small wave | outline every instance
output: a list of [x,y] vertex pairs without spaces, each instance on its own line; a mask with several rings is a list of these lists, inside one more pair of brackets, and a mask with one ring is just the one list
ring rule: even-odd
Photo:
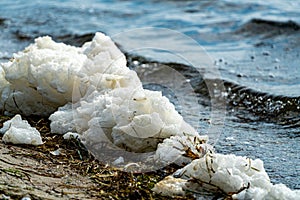
[[6,19],[4,18],[0,18],[0,27],[5,25]]
[[69,34],[58,36],[53,36],[53,38],[57,41],[61,42],[75,46],[81,46],[86,42],[91,41],[95,34],[93,33],[87,33],[85,34],[80,35],[78,34]]
[[274,35],[278,35],[295,32],[300,30],[300,25],[295,22],[290,20],[288,21],[283,22],[277,21],[268,20],[255,18],[243,25],[235,32],[238,34],[242,34],[259,35],[266,34],[276,36]]
[[34,37],[28,34],[18,30],[14,32],[14,35],[17,40],[22,41],[31,41],[35,38]]
[[175,63],[162,63],[152,60],[150,60],[146,58],[141,56],[133,55],[126,53],[125,54],[127,58],[128,65],[131,69],[135,69],[137,66],[136,62],[140,65],[148,65],[150,71],[152,66],[163,65],[169,66],[177,71],[187,79],[194,90],[194,92],[202,96],[202,100],[201,102],[206,105],[209,105],[209,92],[204,79],[203,79],[200,71],[194,67],[183,64]]
[[[72,34],[58,35],[38,33],[38,35],[37,35],[33,33],[26,33],[19,30],[16,30],[13,34],[16,39],[20,41],[33,41],[33,39],[39,36],[49,35],[50,36],[56,41],[58,42],[62,42],[70,45],[77,46],[82,46],[85,42],[90,41],[91,41],[94,36],[94,33],[78,34]],[[1,24],[1,18],[0,20],[0,26]]]
[[252,24],[260,25],[265,26],[270,26],[275,28],[286,29],[299,30],[300,28],[300,26],[295,22],[291,20],[290,20],[286,22],[273,21],[269,20],[259,19],[253,19],[249,22]]
[[233,83],[227,80],[204,80],[201,75],[200,71],[193,67],[188,65],[173,63],[159,63],[154,61],[150,61],[143,57],[130,55],[127,55],[129,65],[132,69],[136,67],[134,63],[138,61],[139,65],[148,65],[149,69],[155,65],[161,64],[166,65],[174,69],[183,75],[187,79],[189,79],[190,83],[194,90],[194,91],[200,98],[199,102],[205,106],[210,106],[210,96],[208,88],[206,84],[207,81],[218,83],[223,82],[225,90],[218,98],[224,98],[227,103],[228,110],[234,110],[232,113],[245,122],[248,121],[254,121],[261,120],[268,122],[280,124],[286,127],[296,127],[300,126],[300,97],[291,97],[287,96],[270,94],[266,92],[261,92],[254,89],[239,85],[237,83]]
[[[291,126],[289,125],[295,126],[293,125],[299,126],[300,118],[300,97],[291,97],[279,95],[275,95],[257,91],[254,89],[241,86],[235,84],[227,81],[223,81],[227,92],[227,101],[229,106],[239,111],[251,113],[256,116],[256,120],[263,120],[269,122],[273,122],[284,125]],[[245,118],[249,118],[245,113]]]

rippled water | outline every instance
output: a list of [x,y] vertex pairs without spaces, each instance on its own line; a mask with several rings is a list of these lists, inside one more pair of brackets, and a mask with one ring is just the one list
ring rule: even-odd
[[[196,127],[202,133],[206,133],[211,125],[211,99],[206,83],[199,74],[198,66],[192,66],[183,60],[168,53],[151,49],[144,51],[129,51],[131,44],[143,48],[146,44],[159,43],[168,47],[183,41],[170,35],[156,34],[138,34],[131,38],[121,39],[120,33],[134,28],[151,27],[166,28],[178,31],[192,38],[205,48],[215,65],[219,70],[225,89],[219,98],[223,98],[226,102],[226,116],[224,124],[220,130],[222,134],[215,145],[218,152],[234,153],[264,160],[266,168],[273,183],[283,183],[294,189],[300,189],[300,79],[299,61],[300,45],[300,2],[289,0],[285,1],[277,0],[271,2],[259,0],[246,0],[241,3],[232,0],[190,1],[159,1],[155,0],[145,1],[83,1],[53,0],[43,1],[35,0],[31,1],[19,0],[14,1],[2,0],[0,4],[0,61],[7,61],[13,53],[22,49],[37,37],[43,35],[50,35],[58,41],[62,41],[74,45],[80,45],[84,42],[90,40],[96,31],[101,31],[113,37],[120,46],[128,55],[129,65],[137,70],[142,65],[149,73],[161,65],[165,64],[172,67],[185,76],[190,82],[197,94],[197,101],[186,101],[184,106],[177,102],[177,109],[184,114],[188,121]],[[147,85],[153,89],[164,89],[165,94],[176,104],[176,96],[167,90],[154,85]],[[186,43],[180,46],[180,51],[192,54],[193,44]],[[196,113],[191,112],[196,106],[200,111]],[[181,107],[190,108],[185,114]],[[211,80],[218,84],[220,80]]]

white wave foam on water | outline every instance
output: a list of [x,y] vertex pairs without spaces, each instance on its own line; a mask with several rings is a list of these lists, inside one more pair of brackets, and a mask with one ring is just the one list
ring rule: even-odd
[[125,57],[107,35],[97,33],[92,41],[86,43],[80,48],[69,46],[62,43],[56,43],[49,37],[40,37],[22,52],[15,54],[13,59],[9,62],[1,64],[0,85],[1,102],[0,108],[8,113],[28,115],[39,115],[46,116],[50,114],[51,132],[63,134],[70,132],[78,133],[84,143],[93,146],[105,143],[110,147],[137,153],[154,151],[153,160],[166,164],[173,162],[185,162],[189,163],[180,171],[180,175],[187,180],[179,180],[179,184],[171,178],[172,182],[162,182],[157,184],[154,191],[168,195],[183,194],[193,180],[200,184],[196,185],[195,190],[202,188],[215,192],[216,188],[226,194],[238,199],[296,199],[300,195],[300,191],[293,191],[282,185],[272,185],[265,171],[261,160],[252,160],[232,155],[215,154],[211,146],[207,144],[208,136],[199,136],[195,129],[186,123],[170,101],[159,92],[143,89],[142,84],[135,72],[127,68]]

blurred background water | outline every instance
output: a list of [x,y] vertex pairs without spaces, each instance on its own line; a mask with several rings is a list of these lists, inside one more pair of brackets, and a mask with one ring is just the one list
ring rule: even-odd
[[[293,189],[300,189],[300,65],[300,1],[288,0],[265,1],[261,0],[245,0],[241,2],[230,0],[204,0],[200,1],[192,0],[172,0],[160,1],[156,0],[142,1],[100,0],[96,1],[62,0],[31,0],[1,0],[0,5],[0,61],[5,62],[11,58],[13,53],[21,50],[39,36],[50,35],[56,40],[79,46],[83,43],[90,40],[97,31],[103,32],[111,36],[136,28],[150,27],[165,28],[177,31],[186,35],[198,42],[207,52],[214,64],[219,70],[225,89],[226,115],[219,139],[215,145],[217,152],[229,153],[262,159],[273,183],[283,183]],[[129,41],[115,39],[119,46],[127,53],[129,66],[136,69],[141,65],[149,71],[162,64],[169,65],[188,78],[197,94],[197,102],[185,102],[190,110],[200,106],[200,112],[192,116],[187,116],[187,121],[195,126],[204,135],[210,125],[211,104],[207,86],[197,71],[197,66],[191,66],[167,54],[148,51],[126,52],[127,45],[132,43],[143,48],[145,41],[154,43],[158,41],[168,46],[178,39],[168,35],[157,34],[152,37],[138,34]],[[188,52],[194,47],[187,44],[180,47],[181,51]],[[176,98],[166,91],[166,95],[176,104]],[[155,86],[147,85],[153,89],[162,89]],[[181,113],[180,105],[176,107]]]

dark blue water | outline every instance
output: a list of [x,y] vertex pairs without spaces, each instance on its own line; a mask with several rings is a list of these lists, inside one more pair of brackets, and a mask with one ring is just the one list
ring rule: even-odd
[[[144,51],[129,51],[131,45],[143,47],[152,43],[159,43],[168,47],[185,42],[172,35],[156,33],[146,34],[137,31],[135,37],[121,39],[122,32],[139,28],[148,27],[167,28],[184,34],[197,42],[205,49],[220,73],[226,95],[219,96],[226,101],[226,115],[224,123],[220,130],[221,134],[215,144],[218,152],[231,153],[262,159],[273,183],[283,183],[294,189],[300,189],[300,71],[299,67],[300,41],[300,1],[284,0],[267,1],[259,0],[247,0],[240,2],[232,0],[188,1],[159,1],[155,0],[143,1],[73,1],[63,0],[57,1],[27,0],[1,0],[0,5],[0,61],[7,61],[13,53],[21,50],[39,36],[50,35],[56,40],[79,46],[84,42],[90,40],[95,32],[100,31],[112,36],[120,46],[128,55],[129,64],[134,68],[138,64],[150,71],[156,66],[161,64],[180,63],[185,65],[175,65],[176,70],[185,75],[191,82],[197,94],[198,102],[185,102],[186,106],[192,110],[196,107],[200,108],[200,112],[195,114],[185,114],[186,119],[205,135],[211,124],[211,98],[205,83],[197,72],[197,66],[192,66],[185,60],[168,53],[151,49]],[[181,52],[192,53],[195,44],[186,43],[179,48]],[[181,105],[176,105],[179,111]],[[193,58],[198,59],[196,54]],[[175,102],[176,98],[171,96]]]

